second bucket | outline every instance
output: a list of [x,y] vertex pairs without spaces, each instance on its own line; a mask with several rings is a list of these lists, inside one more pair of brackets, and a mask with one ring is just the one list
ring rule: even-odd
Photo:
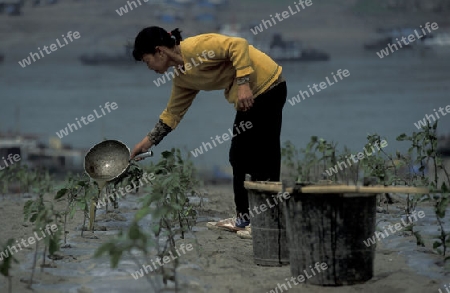
[[283,212],[283,204],[285,200],[281,191],[281,183],[277,182],[246,182],[246,187],[248,191],[253,246],[254,258],[254,262],[259,265],[266,266],[280,266],[289,264],[289,250],[287,241],[285,219]]

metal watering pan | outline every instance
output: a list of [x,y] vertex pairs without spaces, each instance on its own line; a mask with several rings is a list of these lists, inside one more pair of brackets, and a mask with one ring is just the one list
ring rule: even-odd
[[[91,178],[97,182],[99,189],[99,196],[103,188],[107,183],[116,179],[123,175],[127,171],[130,166],[130,149],[122,142],[115,140],[105,140],[95,145],[89,150],[84,159],[84,167],[85,171]],[[92,199],[90,206],[89,230],[94,231],[95,213],[96,215],[97,200]],[[151,151],[135,156],[134,160],[149,157],[153,155]]]
[[[130,149],[122,142],[115,140],[105,140],[95,145],[89,150],[84,159],[84,168],[86,173],[93,179],[98,182],[109,182],[118,178],[127,171],[130,165]],[[153,156],[152,150],[134,157],[134,160],[138,159],[142,159]]]

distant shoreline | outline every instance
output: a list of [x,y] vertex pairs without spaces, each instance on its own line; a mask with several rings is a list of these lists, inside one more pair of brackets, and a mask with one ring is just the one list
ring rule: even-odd
[[[184,32],[184,36],[193,35],[208,31],[216,31],[213,26],[196,23],[190,20],[180,23],[168,24],[148,21],[158,9],[150,9],[150,5],[144,5],[134,10],[132,14],[119,17],[114,9],[127,2],[121,0],[112,0],[106,5],[102,2],[63,2],[52,5],[33,8],[29,5],[25,5],[22,16],[8,16],[0,13],[0,38],[2,42],[0,46],[0,51],[6,55],[6,59],[15,58],[29,54],[30,50],[43,45],[70,30],[80,32],[84,36],[79,42],[52,57],[58,58],[58,55],[71,58],[76,58],[81,54],[91,52],[95,50],[100,51],[123,52],[123,46],[128,39],[133,39],[138,30],[148,25],[159,25],[168,29],[176,27],[180,27]],[[347,4],[331,4],[315,3],[305,11],[266,30],[262,35],[266,37],[276,32],[281,32],[288,38],[297,38],[304,42],[306,46],[314,47],[328,51],[333,50],[338,54],[351,54],[359,51],[364,43],[378,36],[375,31],[376,27],[417,26],[427,21],[438,22],[443,30],[450,27],[450,21],[445,13],[416,12],[407,13],[403,12],[363,13],[352,7],[351,1],[342,1]],[[288,3],[274,3],[267,1],[246,1],[235,4],[231,4],[218,15],[218,23],[230,23],[234,21],[239,22],[245,19],[245,24],[258,23],[273,13],[282,11]],[[252,11],[251,17],[247,12]],[[194,12],[187,11],[187,15]]]

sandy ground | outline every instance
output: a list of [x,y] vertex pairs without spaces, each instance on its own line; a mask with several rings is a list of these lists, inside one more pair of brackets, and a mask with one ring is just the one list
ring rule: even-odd
[[[178,272],[187,292],[268,292],[291,277],[289,265],[281,267],[266,267],[255,265],[253,261],[253,247],[251,239],[239,239],[235,233],[219,230],[210,230],[206,228],[206,222],[233,216],[234,204],[232,198],[232,186],[226,185],[205,187],[205,200],[199,210],[199,220],[192,234],[179,242],[192,243],[194,250],[181,256],[181,265]],[[79,293],[100,292],[125,292],[129,290],[136,292],[153,292],[145,279],[134,280],[130,274],[140,268],[125,256],[117,269],[109,269],[109,259],[105,257],[98,259],[92,257],[94,250],[117,232],[121,227],[125,227],[136,210],[138,195],[130,195],[120,203],[119,211],[105,215],[101,210],[98,215],[98,225],[106,227],[106,231],[98,231],[94,233],[96,239],[81,238],[79,229],[82,222],[82,215],[79,211],[68,227],[70,248],[62,249],[63,259],[54,262],[56,268],[46,268],[41,273],[37,267],[34,288],[36,292],[75,292]],[[377,244],[373,278],[365,283],[351,286],[329,287],[302,284],[291,287],[290,292],[342,293],[347,292],[383,292],[387,293],[408,292],[414,293],[435,292],[446,283],[446,275],[442,268],[442,258],[431,251],[429,242],[426,249],[415,246],[415,238],[407,234],[399,234],[387,241]],[[0,211],[0,239],[10,238],[21,239],[32,235],[31,226],[23,223],[22,210],[25,199],[18,195],[8,195],[1,200]],[[13,271],[13,292],[30,292],[20,279],[29,279],[32,255],[31,250],[16,252],[15,257],[19,259],[21,265],[15,265]],[[389,206],[389,214],[377,214],[378,222],[385,221],[398,222],[401,203]],[[429,216],[429,222],[422,224],[423,228],[436,228],[433,217]],[[0,292],[5,292],[5,279],[0,277]],[[426,212],[431,216],[431,208]]]

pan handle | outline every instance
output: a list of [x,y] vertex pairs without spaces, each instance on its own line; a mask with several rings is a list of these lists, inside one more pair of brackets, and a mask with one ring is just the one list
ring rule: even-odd
[[136,156],[135,156],[133,160],[137,160],[144,159],[148,157],[152,157],[153,156],[153,152],[152,151],[148,151],[148,152],[143,153]]

